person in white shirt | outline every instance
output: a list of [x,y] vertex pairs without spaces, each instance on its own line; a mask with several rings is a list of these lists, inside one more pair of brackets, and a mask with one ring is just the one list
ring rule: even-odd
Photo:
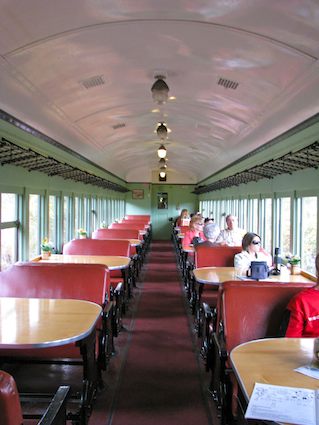
[[268,253],[261,249],[261,241],[260,237],[255,233],[249,232],[244,235],[242,242],[242,251],[234,256],[234,266],[236,270],[236,274],[245,275],[249,269],[252,261],[266,261],[269,268],[272,266],[272,257]]
[[242,244],[242,239],[245,233],[246,232],[242,229],[238,227],[238,219],[236,216],[229,214],[230,215],[227,215],[225,221],[226,219],[227,228],[221,231],[216,241],[216,243],[223,245],[234,246],[241,246]]

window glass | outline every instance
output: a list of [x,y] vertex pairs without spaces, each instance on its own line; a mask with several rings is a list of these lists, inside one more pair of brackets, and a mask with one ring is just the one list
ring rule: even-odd
[[34,194],[30,194],[29,197],[29,257],[32,258],[36,256],[40,253],[40,199],[40,195]]
[[1,193],[1,202],[0,221],[2,225],[6,225],[6,228],[1,228],[1,245],[0,249],[1,257],[1,270],[3,270],[18,260],[17,256],[18,234],[17,230],[18,226],[17,220],[18,218],[17,210],[18,200],[18,195],[11,193]]
[[249,226],[248,225],[248,206],[247,199],[241,199],[240,202],[240,210],[239,223],[239,227],[240,227],[246,231],[248,231]]
[[13,193],[2,193],[1,196],[1,221],[2,223],[7,222],[11,222],[17,220],[17,195]]
[[258,199],[254,198],[256,199],[250,199],[249,202],[249,231],[259,234],[258,225]]
[[284,198],[280,198],[280,203],[279,226],[279,240],[282,253],[286,254],[291,251],[290,245],[291,246],[290,242],[291,228],[291,216],[290,209],[291,201],[289,196]]
[[271,198],[267,198],[263,200],[264,204],[264,218],[263,216],[264,224],[264,236],[263,241],[264,247],[268,253],[272,253],[272,200]]
[[49,199],[49,233],[48,237],[51,242],[52,242],[55,247],[56,245],[56,230],[57,210],[57,201],[56,196],[50,194]]
[[317,197],[302,197],[302,214],[301,221],[302,225],[301,232],[301,267],[311,273],[316,274],[315,265],[315,259],[317,251],[316,247],[317,247]]
[[75,213],[74,219],[75,217],[74,222],[73,236],[77,237],[77,233],[78,229],[80,229],[81,225],[80,227],[80,201],[79,197],[76,196],[74,199],[74,215]]
[[70,197],[68,196],[64,196],[63,201],[63,232],[62,236],[63,240],[63,243],[67,242],[69,239],[70,220],[71,204]]
[[1,229],[1,270],[4,270],[17,261],[17,230],[16,226],[11,228]]

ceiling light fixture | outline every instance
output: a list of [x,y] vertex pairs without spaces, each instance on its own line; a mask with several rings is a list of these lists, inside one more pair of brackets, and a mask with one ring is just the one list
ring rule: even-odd
[[165,158],[161,158],[159,161],[159,163],[162,169],[163,168],[167,168],[166,160]]
[[161,75],[157,75],[156,77],[155,75],[156,80],[154,84],[153,84],[151,88],[153,100],[159,104],[163,104],[167,101],[168,97],[169,88],[165,81],[164,82],[165,77]]
[[165,158],[167,154],[167,151],[164,145],[161,145],[157,151],[158,157],[161,158]]
[[157,134],[161,140],[163,140],[168,137],[167,136],[168,131],[166,126],[162,121],[158,126],[156,131],[157,133]]
[[165,178],[166,174],[166,172],[164,171],[160,171],[159,175],[160,175],[161,178]]

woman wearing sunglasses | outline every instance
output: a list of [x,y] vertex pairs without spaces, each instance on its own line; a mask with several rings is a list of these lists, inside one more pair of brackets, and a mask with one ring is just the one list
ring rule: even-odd
[[260,237],[255,233],[249,232],[244,235],[242,242],[242,251],[234,256],[234,265],[236,270],[236,274],[245,275],[249,269],[252,261],[266,261],[268,266],[271,267],[272,265],[272,257],[261,248],[261,241]]

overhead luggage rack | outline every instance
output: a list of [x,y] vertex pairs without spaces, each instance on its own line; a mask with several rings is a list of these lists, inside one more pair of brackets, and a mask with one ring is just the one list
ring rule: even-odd
[[319,164],[319,142],[317,141],[312,144],[295,152],[288,153],[279,158],[274,159],[246,170],[204,186],[199,186],[192,192],[196,194],[201,194],[235,186],[245,183],[254,182],[266,178],[271,179],[278,175],[287,173],[291,174],[294,172],[309,168],[318,168]]
[[31,149],[26,149],[9,141],[2,137],[0,144],[0,165],[13,165],[25,168],[29,171],[38,171],[44,173],[49,176],[58,176],[67,179],[108,189],[123,193],[128,192],[128,189],[120,185],[98,176],[92,174],[66,163],[63,163],[51,157],[47,157]]

